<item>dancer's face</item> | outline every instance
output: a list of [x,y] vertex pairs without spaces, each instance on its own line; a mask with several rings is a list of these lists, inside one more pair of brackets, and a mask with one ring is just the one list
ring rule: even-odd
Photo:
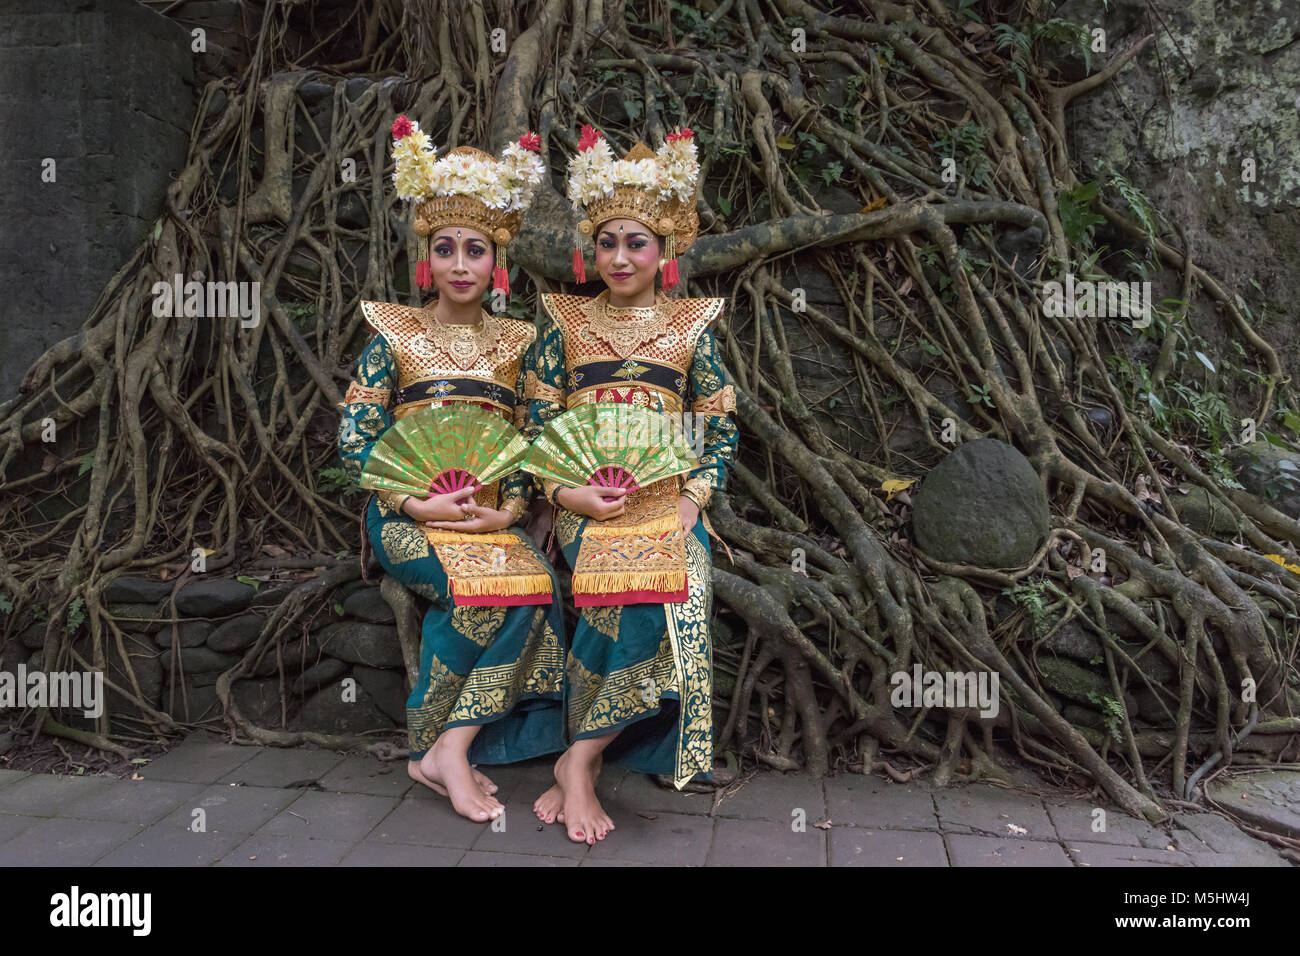
[[597,270],[610,290],[624,297],[634,297],[653,287],[655,277],[658,271],[660,251],[658,238],[645,224],[629,219],[614,219],[600,225],[595,236]]
[[462,226],[449,226],[438,230],[430,238],[430,264],[431,276],[439,291],[441,297],[461,304],[465,304],[480,300],[491,281],[494,264],[493,248],[488,237],[481,232]]

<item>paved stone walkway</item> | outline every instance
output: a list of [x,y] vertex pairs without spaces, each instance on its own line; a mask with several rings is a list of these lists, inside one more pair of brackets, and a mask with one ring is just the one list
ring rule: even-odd
[[[713,795],[667,792],[647,777],[608,766],[600,781],[599,794],[619,829],[594,847],[570,843],[560,825],[542,826],[530,812],[533,800],[549,783],[549,761],[483,769],[498,785],[506,810],[504,829],[458,818],[445,799],[408,780],[404,762],[383,764],[376,759],[318,750],[280,750],[230,746],[198,733],[140,770],[141,780],[46,775],[0,770],[0,866],[45,865],[80,866],[452,865],[475,866],[795,865],[800,866],[1290,866],[1274,850],[1215,814],[1181,814],[1168,834],[1112,808],[1105,812],[1105,831],[1095,831],[1093,806],[981,785],[935,790],[918,784],[900,785],[879,778],[845,775],[820,781],[799,774],[761,773],[715,807]],[[201,818],[203,833],[191,828]]]

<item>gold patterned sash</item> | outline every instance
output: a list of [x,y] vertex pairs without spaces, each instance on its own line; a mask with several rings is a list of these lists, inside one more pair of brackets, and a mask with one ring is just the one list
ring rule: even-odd
[[467,534],[426,528],[424,533],[443,567],[449,582],[449,593],[456,606],[499,606],[549,604],[552,600],[552,580],[548,569],[521,537],[507,532]]
[[575,606],[582,607],[652,603],[680,603],[687,599],[685,543],[677,508],[679,478],[672,476],[627,495],[625,514],[607,521],[587,520],[571,580]]

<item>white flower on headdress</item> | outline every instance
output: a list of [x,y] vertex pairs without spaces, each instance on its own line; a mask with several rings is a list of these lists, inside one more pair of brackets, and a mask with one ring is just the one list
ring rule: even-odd
[[616,187],[625,186],[656,193],[660,200],[675,198],[687,202],[693,199],[699,166],[692,130],[673,133],[658,150],[655,157],[635,160],[615,160],[607,141],[601,136],[570,159],[567,197],[579,208],[602,196],[611,196]]
[[431,194],[429,183],[431,172],[435,164],[435,154],[428,135],[419,130],[418,123],[410,122],[411,132],[397,141],[392,149],[395,162],[393,178],[396,195],[405,200],[421,201]]

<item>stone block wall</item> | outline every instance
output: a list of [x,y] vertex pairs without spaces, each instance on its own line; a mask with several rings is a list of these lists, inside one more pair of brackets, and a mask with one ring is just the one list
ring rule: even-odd
[[[162,211],[168,184],[184,164],[197,97],[189,35],[182,26],[134,0],[0,0],[0,167],[5,173],[5,188],[0,190],[0,220],[6,231],[0,242],[0,402],[12,397],[31,363],[49,346],[79,330],[105,286],[151,229]],[[53,159],[55,182],[42,182],[43,161]]]
[[[339,607],[310,631],[282,636],[278,656],[273,643],[252,675],[236,682],[231,690],[243,714],[257,725],[269,728],[348,734],[404,727],[407,678],[393,611],[380,595],[380,587],[356,581],[337,590],[330,603]],[[177,595],[175,619],[169,613],[170,582],[122,577],[105,588],[106,606],[115,623],[125,633],[127,652],[144,697],[154,707],[189,722],[221,715],[215,687],[218,676],[236,664],[256,641],[271,612],[290,594],[290,587],[272,585],[259,588],[228,578],[205,577],[185,584]],[[67,670],[41,667],[40,654],[46,625],[34,621],[0,645],[0,669],[12,671],[20,661],[30,670]],[[109,679],[126,684],[120,654],[109,640],[106,654]],[[89,726],[89,721],[75,712],[62,711],[56,717],[73,726]],[[121,698],[109,691],[108,706],[116,714],[133,712]],[[355,699],[344,700],[344,680],[355,680]],[[79,651],[89,657],[88,638],[78,638]]]

